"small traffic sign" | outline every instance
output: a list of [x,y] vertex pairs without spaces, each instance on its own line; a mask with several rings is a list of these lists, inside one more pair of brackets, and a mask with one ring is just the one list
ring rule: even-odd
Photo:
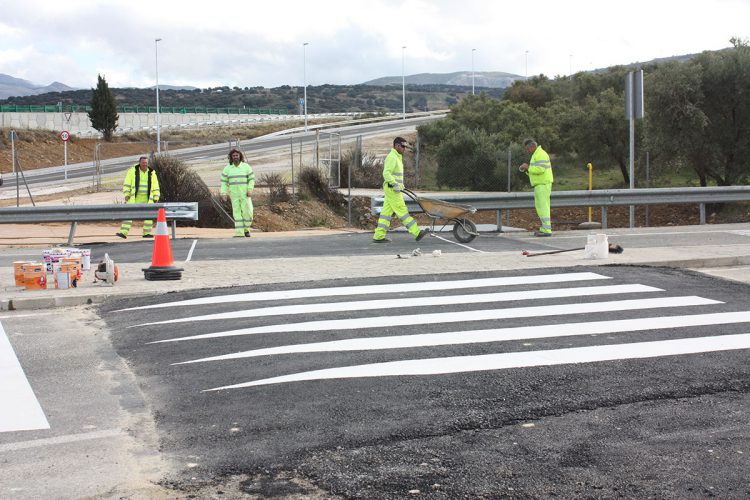
[[63,131],[60,133],[60,137],[63,142],[67,142],[70,138],[70,133],[67,131]]

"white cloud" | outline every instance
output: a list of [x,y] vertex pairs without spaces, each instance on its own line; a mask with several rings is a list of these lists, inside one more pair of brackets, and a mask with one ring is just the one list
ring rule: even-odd
[[121,0],[70,0],[63,2],[28,0],[4,5],[0,30],[0,72],[45,85],[57,80],[72,86],[87,88],[95,86],[97,73],[106,74],[110,86],[152,86],[155,82],[155,38],[162,38],[158,45],[160,83],[200,86],[257,86],[302,85],[304,71],[308,84],[353,84],[384,76],[401,75],[403,53],[406,74],[470,71],[473,47],[475,71],[504,71],[523,75],[528,64],[528,74],[565,75],[571,70],[577,71],[727,47],[731,36],[750,37],[746,21],[750,16],[750,2],[743,0],[718,0],[696,6],[673,0],[653,1],[635,0],[622,4],[605,4],[590,0],[529,0],[524,3],[482,0],[375,0],[364,2],[342,0],[250,2],[215,0],[208,2]]

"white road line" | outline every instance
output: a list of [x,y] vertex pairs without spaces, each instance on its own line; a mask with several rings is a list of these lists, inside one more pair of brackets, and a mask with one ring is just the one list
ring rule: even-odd
[[198,240],[193,240],[185,262],[189,262],[191,260],[193,252]]
[[151,342],[149,344],[217,338],[268,333],[274,333],[377,328],[410,325],[419,325],[501,319],[527,317],[538,317],[587,313],[692,306],[718,304],[723,302],[694,296],[660,298],[537,306],[502,309],[476,310],[469,311],[425,314],[384,316],[336,320],[326,320],[272,325],[175,338]]
[[713,325],[750,322],[750,311],[680,316],[656,317],[605,321],[573,323],[506,328],[395,336],[344,339],[335,341],[295,344],[252,350],[176,363],[172,365],[228,360],[273,355],[300,353],[354,351],[392,349],[497,342],[585,335],[593,335]]
[[45,415],[24,373],[1,323],[0,324],[0,410],[0,432],[4,432],[39,429],[49,429],[50,427]]
[[649,358],[731,350],[750,349],[750,333],[743,334],[645,342],[539,351],[451,357],[397,361],[327,369],[304,372],[209,389],[204,392],[304,381],[350,378],[433,375],[543,366],[586,363],[606,361]]
[[417,282],[394,284],[371,285],[297,289],[289,290],[223,295],[163,303],[123,309],[114,312],[144,309],[209,304],[251,301],[267,301],[289,299],[334,296],[342,296],[372,294],[389,294],[405,292],[420,292],[438,290],[478,288],[496,286],[502,286],[556,283],[607,279],[611,277],[589,272],[491,278],[467,280],[460,280]]
[[127,328],[134,328],[151,325],[199,321],[262,317],[282,315],[312,314],[330,312],[353,311],[464,304],[530,300],[634,293],[663,292],[663,289],[637,284],[564,288],[463,295],[454,295],[356,301],[279,306],[235,311],[183,318],[133,325]]
[[89,440],[115,437],[127,435],[125,432],[119,429],[110,429],[108,430],[95,431],[86,433],[66,435],[40,439],[4,444],[0,444],[0,453],[61,444],[65,444]]

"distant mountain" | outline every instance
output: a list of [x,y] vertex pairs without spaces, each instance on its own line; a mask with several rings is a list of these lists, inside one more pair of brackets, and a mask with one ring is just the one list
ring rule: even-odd
[[[472,72],[455,72],[453,73],[443,73],[439,74],[425,73],[404,76],[404,80],[406,84],[415,85],[448,85],[472,87]],[[523,76],[502,72],[474,72],[474,87],[497,88],[506,88],[511,86],[515,80],[524,80]],[[372,80],[363,83],[363,85],[383,86],[394,85],[402,85],[402,76],[388,76]]]
[[54,92],[70,91],[75,89],[59,82],[55,82],[46,86],[40,86],[29,81],[17,78],[4,74],[0,74],[0,99],[6,99],[12,96],[19,96],[36,95]]

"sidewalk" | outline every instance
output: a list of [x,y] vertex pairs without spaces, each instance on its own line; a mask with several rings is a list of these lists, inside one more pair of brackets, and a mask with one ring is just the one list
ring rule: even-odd
[[[175,262],[174,266],[183,268],[182,279],[173,281],[146,281],[142,270],[151,264],[118,264],[119,280],[112,286],[93,282],[93,271],[86,272],[78,288],[31,291],[20,287],[6,286],[0,288],[0,310],[35,309],[98,303],[114,296],[121,297],[162,294],[179,291],[276,283],[337,279],[366,278],[387,275],[410,275],[419,280],[428,280],[437,275],[450,273],[606,265],[645,265],[693,269],[711,275],[750,284],[750,243],[746,244],[635,248],[627,248],[623,254],[610,254],[606,260],[588,260],[583,258],[583,250],[527,258],[518,252],[473,253],[458,249],[454,252],[443,252],[438,258],[429,253],[401,260],[384,248],[383,255],[253,259],[253,266],[238,266],[232,260]],[[28,237],[17,238],[11,248],[0,237],[0,249],[17,248],[44,248],[52,244],[61,244],[58,231],[67,236],[68,228],[20,226]],[[110,226],[81,225],[77,241],[81,244],[92,241],[121,241]],[[230,238],[227,229],[178,228],[178,238]],[[307,235],[334,234],[329,230],[312,230],[283,233],[253,233],[253,238],[303,238]],[[0,283],[14,285],[13,267],[0,267]]]

